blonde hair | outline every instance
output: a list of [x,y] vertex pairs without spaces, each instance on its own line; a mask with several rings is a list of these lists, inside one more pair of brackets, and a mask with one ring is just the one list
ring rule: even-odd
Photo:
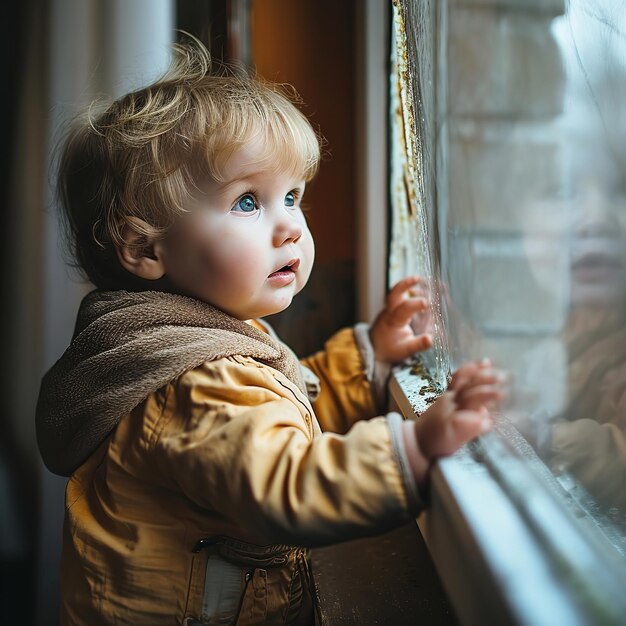
[[214,73],[209,54],[199,41],[174,46],[174,61],[166,74],[152,85],[126,95],[114,102],[99,116],[89,115],[72,130],[64,145],[59,166],[58,188],[69,237],[71,252],[78,265],[96,286],[103,289],[145,288],[138,279],[125,272],[117,260],[115,246],[124,244],[123,231],[127,224],[146,238],[162,236],[186,207],[202,181],[208,177],[221,182],[223,168],[229,157],[249,141],[259,139],[264,149],[262,164],[278,171],[290,173],[309,181],[316,175],[320,158],[320,142],[308,119],[292,104],[299,98],[292,88],[267,82],[239,68],[222,68]]

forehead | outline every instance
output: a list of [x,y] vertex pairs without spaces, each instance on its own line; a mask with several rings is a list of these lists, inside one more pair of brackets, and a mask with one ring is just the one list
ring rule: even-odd
[[304,174],[299,165],[292,160],[285,159],[283,155],[278,154],[277,147],[259,137],[254,137],[236,149],[225,158],[220,168],[220,182],[225,186],[244,179],[248,179],[260,176],[267,177],[276,177],[283,176],[296,179],[304,179]]
[[271,160],[269,154],[271,151],[260,138],[254,138],[235,150],[225,161],[223,167],[224,181],[228,181],[249,176],[257,172],[267,170]]

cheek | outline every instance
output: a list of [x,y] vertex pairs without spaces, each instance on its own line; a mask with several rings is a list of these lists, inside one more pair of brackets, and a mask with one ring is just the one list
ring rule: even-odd
[[308,280],[310,276],[314,262],[315,254],[315,248],[314,241],[311,234],[307,229],[303,235],[302,242],[300,246],[303,255],[302,260],[303,264],[302,269],[302,280],[299,289],[302,289]]
[[252,269],[262,266],[261,260],[263,251],[259,245],[259,239],[242,237],[240,232],[230,232],[224,229],[195,247],[194,252],[197,267],[205,279],[209,279],[213,284],[225,289],[232,289],[244,282]]
[[313,238],[311,233],[307,227],[303,235],[304,242],[303,243],[303,249],[306,255],[308,261],[310,265],[312,265],[315,257],[315,246]]
[[[211,274],[216,274],[221,265],[222,249],[227,250],[224,240],[215,239],[212,235],[210,225],[205,224],[202,220],[191,220],[175,232],[173,237],[167,242],[166,250],[170,276],[187,286],[197,280],[205,280]],[[222,264],[227,266],[227,260]]]

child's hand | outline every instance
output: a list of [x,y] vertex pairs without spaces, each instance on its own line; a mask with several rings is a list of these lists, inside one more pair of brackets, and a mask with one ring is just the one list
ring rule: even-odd
[[[391,290],[387,297],[386,306],[376,318],[370,329],[370,336],[377,360],[389,363],[397,363],[420,351],[426,350],[432,346],[432,335],[428,332],[430,316],[425,281],[421,277],[413,276],[399,281]],[[418,315],[423,313],[423,319],[416,325],[411,325]]]
[[430,467],[438,457],[450,455],[467,442],[489,430],[493,426],[488,409],[498,405],[504,397],[503,383],[506,378],[500,371],[493,369],[489,361],[467,363],[461,366],[453,376],[447,391],[414,422],[405,422],[404,438],[412,468],[418,484],[423,485],[427,480]]

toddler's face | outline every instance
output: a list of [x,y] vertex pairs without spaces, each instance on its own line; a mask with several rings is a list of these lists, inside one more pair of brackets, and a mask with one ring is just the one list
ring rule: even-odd
[[203,189],[203,196],[179,220],[157,244],[167,278],[181,291],[211,304],[242,320],[265,316],[284,310],[309,279],[314,257],[314,243],[300,207],[306,183],[287,174],[278,174],[260,163],[261,153],[259,144],[251,143],[234,154],[224,168],[224,183],[210,181]]

